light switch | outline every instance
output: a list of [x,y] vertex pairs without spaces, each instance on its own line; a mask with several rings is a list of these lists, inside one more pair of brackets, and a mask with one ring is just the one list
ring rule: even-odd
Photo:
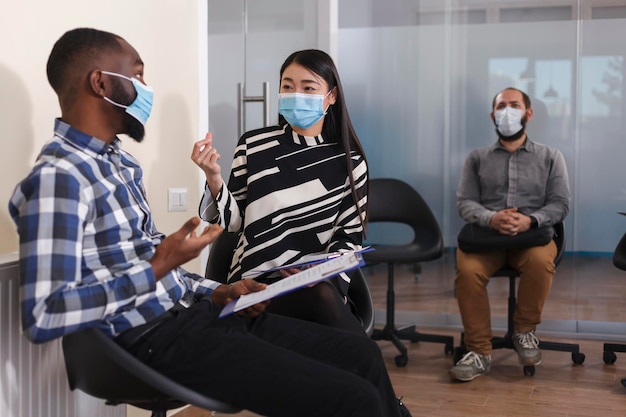
[[168,191],[168,211],[172,212],[177,211],[187,211],[187,199],[188,195],[187,188],[169,188]]

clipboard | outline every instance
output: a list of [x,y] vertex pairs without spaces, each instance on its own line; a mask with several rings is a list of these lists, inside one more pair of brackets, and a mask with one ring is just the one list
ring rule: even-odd
[[244,309],[253,305],[324,280],[332,277],[342,272],[349,271],[364,265],[363,259],[360,253],[352,251],[347,252],[343,252],[339,255],[332,258],[321,261],[314,265],[297,273],[273,283],[269,285],[263,290],[243,295],[227,304],[220,313],[220,318]]
[[369,246],[367,246],[360,249],[352,251],[341,251],[325,253],[320,253],[304,255],[296,262],[267,269],[259,270],[251,270],[242,274],[242,279],[251,279],[266,273],[277,271],[284,269],[297,267],[300,268],[310,267],[348,253],[357,253],[359,254],[375,250],[375,249]]

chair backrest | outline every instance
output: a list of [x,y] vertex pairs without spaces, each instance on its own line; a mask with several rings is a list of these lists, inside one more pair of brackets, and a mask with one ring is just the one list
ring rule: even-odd
[[[416,245],[420,255],[420,262],[439,258],[443,252],[443,239],[439,225],[429,206],[416,189],[404,181],[393,178],[370,178],[368,200],[368,222],[387,222],[405,224],[411,228],[414,234],[412,245]],[[376,258],[376,251],[372,251],[368,257]]]
[[614,251],[613,258],[613,262],[614,266],[622,270],[626,270],[626,233],[621,239],[616,247]]
[[62,345],[69,385],[72,390],[78,389],[94,397],[104,399],[110,405],[125,403],[149,410],[165,410],[177,408],[189,404],[208,410],[220,411],[226,413],[235,413],[241,410],[201,394],[174,381],[148,366],[126,351],[100,330],[94,327],[63,336]]
[[375,320],[373,302],[370,290],[365,277],[361,269],[359,267],[352,276],[348,291],[348,295],[356,307],[356,316],[361,320],[364,331],[369,336],[373,335]]
[[[206,268],[205,276],[213,280],[220,282],[225,283],[232,259],[234,251],[238,241],[238,234],[234,232],[229,232],[223,231],[217,239],[212,244],[210,250]],[[373,334],[374,324],[374,313],[373,302],[367,282],[361,270],[359,268],[353,275],[348,291],[348,295],[355,305],[357,310],[356,315],[361,320],[365,332],[369,335]]]
[[222,283],[226,283],[231,263],[238,239],[239,233],[223,231],[211,245],[211,246],[205,272],[205,277]]

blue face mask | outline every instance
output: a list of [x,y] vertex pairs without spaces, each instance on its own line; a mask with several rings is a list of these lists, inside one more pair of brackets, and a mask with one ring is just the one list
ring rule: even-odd
[[124,105],[116,102],[104,96],[104,99],[114,105],[125,109],[126,113],[138,120],[144,127],[151,112],[153,101],[153,88],[150,86],[146,86],[136,79],[121,74],[105,71],[101,71],[102,73],[115,76],[126,79],[132,82],[137,95],[133,102],[129,105]]
[[330,93],[332,89],[325,95],[294,93],[280,93],[278,99],[278,111],[290,125],[304,129],[308,129],[319,121],[326,113],[326,109],[323,108],[324,100]]

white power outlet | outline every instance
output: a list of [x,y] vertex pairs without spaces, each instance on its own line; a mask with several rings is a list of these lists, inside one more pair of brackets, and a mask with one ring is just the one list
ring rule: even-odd
[[188,202],[187,204],[188,196],[188,192],[187,188],[169,188],[168,191],[168,212],[183,211],[187,211],[188,207]]

